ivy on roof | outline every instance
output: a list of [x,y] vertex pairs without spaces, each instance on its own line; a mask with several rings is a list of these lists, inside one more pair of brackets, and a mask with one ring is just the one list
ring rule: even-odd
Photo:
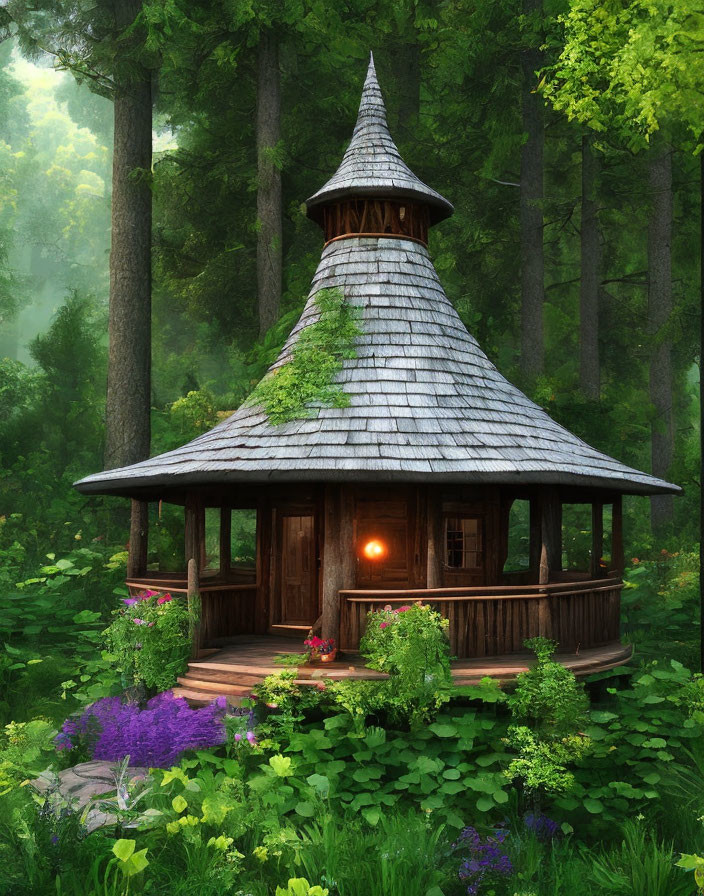
[[349,404],[349,396],[333,381],[341,369],[343,360],[356,358],[355,342],[363,334],[359,322],[361,311],[346,300],[340,288],[329,288],[318,291],[315,300],[320,315],[317,321],[303,329],[293,347],[291,360],[270,372],[255,388],[246,403],[250,405],[261,405],[267,413],[270,423],[277,425],[304,418],[314,416],[314,406],[343,408]]

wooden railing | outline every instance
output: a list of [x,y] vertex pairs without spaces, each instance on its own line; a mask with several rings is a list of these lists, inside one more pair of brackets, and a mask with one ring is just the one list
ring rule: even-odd
[[565,648],[594,647],[619,640],[621,580],[617,578],[584,581],[531,585],[375,591],[353,590],[340,591],[341,632],[340,641],[342,649],[356,650],[365,629],[367,613],[390,605],[394,608],[419,600],[430,605],[448,619],[451,653],[459,658],[493,656],[522,651],[525,639],[540,635],[552,639]]
[[[205,579],[199,585],[201,607],[200,644],[205,647],[217,639],[224,639],[235,635],[255,633],[255,606],[257,587],[255,582],[241,583],[225,582]],[[132,596],[146,589],[185,597],[188,593],[186,576],[152,574],[146,577],[128,579],[126,584]]]

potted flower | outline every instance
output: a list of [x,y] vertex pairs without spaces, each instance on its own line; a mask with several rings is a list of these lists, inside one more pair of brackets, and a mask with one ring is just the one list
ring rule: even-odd
[[335,661],[337,650],[334,639],[324,639],[316,636],[312,636],[304,642],[309,651],[309,657],[310,661],[314,661],[318,659],[324,663]]

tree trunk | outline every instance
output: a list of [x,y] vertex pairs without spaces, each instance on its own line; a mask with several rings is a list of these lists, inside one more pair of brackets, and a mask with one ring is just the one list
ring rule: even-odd
[[[649,162],[649,183],[651,202],[648,232],[648,331],[652,340],[650,370],[650,398],[655,414],[651,427],[651,469],[655,476],[666,478],[673,460],[674,440],[674,427],[672,401],[673,385],[670,338],[661,334],[672,312],[672,290],[671,257],[673,204],[672,195],[672,151],[666,147],[651,150]],[[655,533],[672,521],[673,499],[671,495],[658,495],[651,498],[651,527]]]
[[[151,298],[151,250],[152,196],[149,182],[152,156],[152,111],[151,78],[146,72],[144,78],[117,85],[114,101],[114,149],[113,160],[109,314],[109,348],[106,407],[106,438],[104,464],[106,469],[132,464],[149,456],[150,442]],[[115,3],[117,27],[122,30],[131,24],[142,5],[134,0]]]
[[599,299],[601,279],[602,252],[596,199],[598,160],[593,150],[591,137],[583,136],[582,143],[581,248],[580,313],[580,387],[585,397],[597,401],[600,396],[599,319]]
[[273,158],[273,152],[280,139],[280,125],[281,111],[278,39],[272,31],[263,31],[260,39],[258,55],[257,90],[257,116],[256,129],[258,172],[257,211],[257,288],[260,335],[266,332],[278,319],[282,286],[282,192],[281,173]]
[[[536,42],[536,47],[524,50],[522,58],[522,112],[523,130],[526,138],[521,152],[520,189],[520,249],[522,310],[521,315],[521,370],[525,378],[532,380],[544,370],[543,306],[544,298],[543,214],[542,206],[543,192],[544,108],[540,94],[536,92],[537,78],[535,73],[542,63],[542,58]],[[523,0],[524,15],[533,16],[542,12],[542,0]]]
[[397,139],[399,143],[407,143],[410,149],[417,147],[418,126],[420,107],[421,68],[421,54],[414,25],[411,21],[408,31],[408,36],[398,47],[394,60],[395,79],[398,89],[398,106]]

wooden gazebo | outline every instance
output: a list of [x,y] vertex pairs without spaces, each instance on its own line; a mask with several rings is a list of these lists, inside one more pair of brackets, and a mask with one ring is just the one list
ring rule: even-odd
[[[185,446],[134,465],[89,476],[76,484],[82,493],[122,495],[133,499],[128,585],[187,593],[186,570],[190,560],[191,591],[199,591],[203,609],[200,638],[186,683],[204,693],[252,686],[252,669],[269,671],[271,657],[291,634],[300,640],[321,617],[323,633],[353,655],[370,609],[419,599],[431,603],[449,618],[451,647],[465,678],[517,670],[524,639],[540,634],[559,641],[563,661],[584,672],[615,666],[631,655],[619,642],[619,606],[623,560],[621,495],[678,492],[679,488],[605,456],[562,427],[500,374],[466,329],[445,294],[428,253],[428,228],[452,214],[452,204],[417,178],[403,162],[390,135],[372,59],[352,140],[335,175],[307,202],[308,216],[324,228],[325,243],[306,307],[272,369],[287,363],[300,332],[318,319],[317,293],[333,286],[362,311],[355,358],[345,360],[336,381],[349,397],[348,407],[311,407],[307,417],[275,426],[262,408],[245,404],[233,416]],[[148,525],[149,505],[155,501],[185,506],[185,546],[180,571],[151,569]],[[562,512],[569,504],[587,508],[591,537],[581,568],[563,568]],[[232,556],[231,522],[247,511],[256,522],[256,545],[247,564]]]

